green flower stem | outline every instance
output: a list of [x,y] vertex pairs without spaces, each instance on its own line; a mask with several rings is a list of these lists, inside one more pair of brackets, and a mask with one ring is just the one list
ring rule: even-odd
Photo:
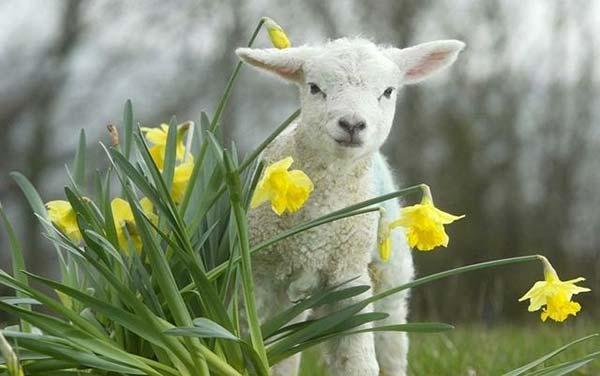
[[[236,66],[226,85],[225,90],[218,103],[217,108],[210,124],[209,131],[214,132],[220,124],[220,120],[230,95],[232,89],[241,69],[243,62],[239,61]],[[208,140],[204,137],[197,160],[192,171],[184,197],[180,206],[180,212],[183,216],[189,204],[190,197],[196,182],[201,167],[208,149]],[[254,31],[248,43],[248,47],[252,46],[265,20],[261,19]]]
[[240,179],[229,154],[224,153],[224,158],[226,173],[226,180],[230,193],[230,200],[238,234],[241,259],[241,273],[243,294],[252,344],[263,363],[265,374],[268,374],[268,360],[262,336],[257,310],[255,303],[254,284],[252,273],[247,218],[243,205],[243,196]]
[[491,268],[504,265],[518,263],[533,261],[540,261],[540,255],[529,255],[527,256],[523,256],[496,260],[479,263],[468,265],[445,271],[437,273],[431,275],[416,279],[410,282],[374,295],[363,301],[366,304],[374,302],[401,291],[404,290],[422,285],[437,280],[460,274],[482,269]]

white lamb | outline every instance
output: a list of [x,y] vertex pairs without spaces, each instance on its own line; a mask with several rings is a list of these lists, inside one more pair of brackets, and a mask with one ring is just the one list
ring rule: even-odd
[[[370,198],[396,190],[389,167],[379,150],[389,133],[394,117],[396,95],[403,85],[419,82],[453,63],[464,46],[463,42],[452,40],[436,41],[402,49],[378,46],[367,40],[342,38],[319,46],[303,46],[281,50],[240,48],[235,52],[243,61],[298,85],[301,99],[301,118],[265,150],[262,159],[268,164],[289,156],[294,158],[293,169],[302,169],[314,182],[314,191],[304,207],[296,213],[277,216],[266,204],[250,212],[251,241],[255,244],[297,224]],[[377,250],[378,214],[368,214],[342,220],[318,227],[283,241],[253,257],[259,314],[266,319],[319,289],[358,277],[352,284],[372,286],[373,291],[377,292],[411,281],[414,272],[411,254],[403,233],[399,230],[393,233],[393,255],[387,263],[380,260]],[[328,342],[324,350],[326,363],[332,375],[374,376],[379,375],[405,375],[407,367],[408,337],[402,333],[363,333]],[[381,325],[405,323],[407,314],[407,293],[392,296],[364,310],[384,312],[390,315]],[[300,358],[295,357],[274,365],[272,375],[295,375]],[[384,203],[388,218],[395,219],[400,215],[399,203],[395,200]],[[312,314],[319,316],[342,307],[325,306]],[[354,299],[363,299],[374,292],[369,291]]]

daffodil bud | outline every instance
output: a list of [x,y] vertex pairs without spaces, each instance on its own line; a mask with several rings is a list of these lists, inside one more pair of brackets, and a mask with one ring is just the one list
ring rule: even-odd
[[380,206],[379,209],[379,214],[380,214],[378,226],[378,244],[379,254],[382,261],[387,262],[391,256],[392,247],[391,240],[391,233],[390,224],[386,216],[386,212],[384,208]]
[[269,37],[274,47],[279,49],[283,49],[291,47],[291,43],[289,40],[282,27],[278,24],[272,19],[268,17],[263,17],[263,21],[264,25],[267,29]]

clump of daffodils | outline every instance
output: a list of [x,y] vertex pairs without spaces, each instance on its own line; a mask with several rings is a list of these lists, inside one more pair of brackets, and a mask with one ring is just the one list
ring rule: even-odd
[[[133,212],[130,205],[126,200],[116,197],[111,202],[111,209],[119,247],[127,253],[130,238],[134,248],[137,252],[141,252],[142,244],[135,222]],[[181,162],[174,168],[173,183],[171,189],[171,195],[175,203],[179,203],[183,200],[192,172],[194,165],[193,157],[189,153],[183,142],[183,137],[189,126],[188,122],[178,127],[176,147],[176,160]],[[79,243],[82,239],[75,212],[68,201],[60,200],[46,202],[49,219],[59,230],[75,243]],[[153,144],[149,150],[154,162],[161,171],[164,167],[164,163],[169,126],[162,123],[159,127],[153,128],[144,127],[140,130],[145,134],[146,140]],[[152,223],[158,224],[158,216],[154,213],[152,202],[144,196],[139,202],[144,214],[149,218]]]
[[457,216],[445,212],[435,207],[431,193],[428,186],[423,186],[423,200],[418,204],[402,208],[400,217],[390,223],[385,216],[385,211],[381,210],[378,238],[379,253],[382,260],[387,261],[391,255],[392,244],[391,239],[391,231],[396,228],[403,227],[405,231],[410,247],[423,251],[429,251],[440,246],[447,247],[449,239],[444,226],[465,217],[463,215]]
[[251,202],[251,207],[254,208],[270,200],[272,209],[277,215],[281,215],[287,211],[293,213],[297,211],[305,204],[314,188],[312,181],[302,170],[289,170],[293,162],[293,157],[287,157],[268,166],[265,170],[262,177],[258,183]]
[[539,256],[543,264],[544,272],[544,281],[538,281],[533,286],[519,301],[530,300],[528,311],[533,312],[542,309],[541,316],[541,320],[545,322],[549,318],[558,322],[562,322],[567,319],[569,315],[575,316],[581,309],[580,304],[571,300],[574,295],[584,292],[592,291],[589,288],[581,287],[575,284],[586,279],[581,277],[565,281],[561,281],[557,273],[548,260],[544,256]]
[[283,49],[291,47],[291,43],[282,27],[278,24],[272,19],[268,17],[263,17],[262,19],[265,27],[266,27],[270,40],[274,47],[279,49]]

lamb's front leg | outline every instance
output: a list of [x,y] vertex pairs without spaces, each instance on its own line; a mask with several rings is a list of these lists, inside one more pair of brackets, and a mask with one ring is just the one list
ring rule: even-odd
[[[254,278],[256,285],[255,293],[257,309],[261,324],[293,305],[289,297],[289,291],[286,291],[285,284],[274,280],[272,274],[264,271],[265,268],[270,269],[259,264],[256,268]],[[295,376],[298,371],[300,363],[300,354],[296,354],[272,366],[270,372],[270,376]],[[307,314],[303,313],[290,322],[290,324],[305,320]],[[242,317],[246,313],[242,310]]]
[[[376,357],[373,332],[345,336],[335,340],[329,341],[324,344],[324,358],[329,371],[332,376],[376,376],[380,373]],[[367,298],[372,295],[371,290],[368,291],[358,296],[345,300],[341,303],[325,306],[319,309],[315,312],[318,317],[340,310],[344,307]],[[344,285],[344,287],[349,287],[353,285],[371,285],[370,279],[366,270],[358,278],[349,284]],[[331,286],[352,278],[356,276],[348,276],[331,282]],[[362,312],[372,312],[372,306],[368,305]]]

